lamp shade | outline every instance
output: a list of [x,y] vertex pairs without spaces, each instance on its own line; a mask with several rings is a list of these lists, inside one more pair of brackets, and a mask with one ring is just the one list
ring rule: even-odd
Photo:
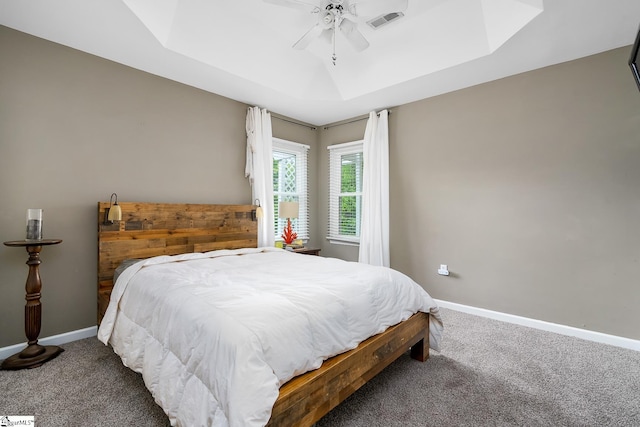
[[278,214],[279,218],[298,218],[299,206],[298,202],[279,202],[279,210]]
[[115,204],[110,207],[108,214],[108,218],[106,218],[110,221],[120,221],[122,218],[122,213],[120,205],[116,204]]

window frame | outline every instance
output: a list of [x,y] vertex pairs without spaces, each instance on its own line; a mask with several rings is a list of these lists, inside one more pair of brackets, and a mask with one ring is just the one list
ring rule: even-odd
[[342,193],[342,156],[352,154],[360,154],[362,157],[362,168],[364,168],[364,140],[360,140],[328,146],[329,154],[329,210],[327,232],[327,238],[331,244],[336,244],[358,246],[360,243],[360,229],[362,217],[362,205],[357,203],[356,226],[356,236],[346,235],[340,234],[340,197],[345,196],[353,196],[360,197],[360,202],[362,199],[362,181],[360,184],[360,190],[355,192]]
[[295,201],[296,197],[299,204],[299,214],[298,218],[292,220],[293,229],[298,235],[298,239],[307,242],[310,238],[309,209],[308,179],[309,175],[308,166],[308,154],[310,146],[303,144],[274,137],[272,140],[272,162],[277,161],[276,153],[290,154],[296,156],[296,192],[283,192],[278,188],[273,187],[274,206],[273,210],[274,214],[274,235],[275,241],[283,241],[282,237],[283,229],[286,224],[286,219],[278,218],[278,203],[281,201]]

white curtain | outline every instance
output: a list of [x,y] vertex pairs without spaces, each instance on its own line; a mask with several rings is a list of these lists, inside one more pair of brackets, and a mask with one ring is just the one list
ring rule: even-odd
[[362,210],[359,251],[359,262],[386,267],[390,267],[389,226],[389,179],[388,110],[383,110],[378,114],[371,112],[367,123],[363,147],[363,161]]
[[274,246],[275,241],[273,195],[272,131],[270,114],[267,110],[256,107],[250,107],[247,113],[246,122],[247,142],[245,176],[249,178],[252,190],[252,203],[256,203],[256,198],[260,202],[263,212],[263,217],[258,220],[258,247]]

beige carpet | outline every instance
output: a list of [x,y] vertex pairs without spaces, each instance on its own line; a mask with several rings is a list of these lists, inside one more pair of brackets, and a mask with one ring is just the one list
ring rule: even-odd
[[[405,355],[321,420],[317,427],[464,426],[640,426],[640,352],[603,345],[443,309],[446,330],[441,354],[433,352],[428,362],[419,363]],[[93,337],[64,345],[65,351],[59,357],[36,369],[19,371],[0,371],[0,415],[35,415],[36,426],[167,426],[168,421],[162,410],[155,404],[139,375],[122,366],[118,357]]]

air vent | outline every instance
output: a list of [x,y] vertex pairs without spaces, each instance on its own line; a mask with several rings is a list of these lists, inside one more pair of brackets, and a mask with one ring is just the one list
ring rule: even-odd
[[368,21],[367,20],[367,24],[374,29],[378,29],[383,26],[388,24],[404,16],[404,13],[400,12],[393,12],[385,14]]

